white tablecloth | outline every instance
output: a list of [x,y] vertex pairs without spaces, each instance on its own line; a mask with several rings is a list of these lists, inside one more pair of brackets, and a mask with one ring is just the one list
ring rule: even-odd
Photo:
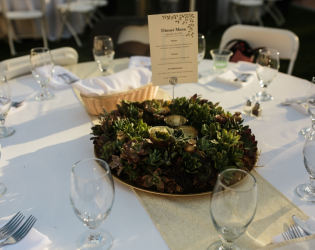
[[[7,192],[0,200],[0,224],[7,220],[8,216],[20,211],[27,215],[32,214],[38,218],[34,228],[48,236],[52,242],[48,249],[62,250],[75,249],[75,241],[80,234],[87,229],[76,217],[70,205],[69,198],[69,184],[71,166],[80,159],[93,157],[93,145],[89,139],[92,125],[89,117],[75,95],[72,89],[53,91],[57,98],[46,102],[39,102],[30,100],[40,88],[31,75],[27,75],[10,81],[13,96],[15,100],[21,100],[27,97],[28,107],[7,117],[6,125],[16,128],[16,133],[12,136],[1,140],[2,148],[0,164],[0,181],[6,184],[8,188]],[[263,116],[259,119],[245,116],[245,124],[249,124],[258,141],[258,146],[262,153],[258,165],[266,165],[257,171],[277,188],[309,215],[315,217],[314,205],[300,200],[294,193],[294,189],[298,184],[309,181],[302,159],[302,150],[305,138],[298,132],[302,128],[310,125],[310,118],[301,114],[289,107],[279,105],[284,99],[302,96],[306,93],[309,82],[285,74],[279,73],[267,90],[275,97],[272,101],[263,103]],[[101,227],[111,232],[115,240],[113,250],[124,249],[139,250],[146,249],[155,250],[168,249],[168,247],[131,189],[115,181],[116,195],[112,213]],[[200,72],[203,76],[199,84],[183,84],[175,87],[175,96],[191,96],[196,93],[214,102],[219,101],[223,108],[227,110],[241,110],[246,100],[250,95],[259,91],[260,87],[257,80],[242,88],[238,88],[217,83],[213,80],[216,75],[210,74],[212,61],[204,59],[199,66]],[[97,65],[93,62],[73,66],[68,68],[79,76],[85,78],[98,73]],[[128,59],[121,59],[116,62],[111,70],[119,70],[128,66]],[[172,95],[172,86],[163,86],[165,90]]]

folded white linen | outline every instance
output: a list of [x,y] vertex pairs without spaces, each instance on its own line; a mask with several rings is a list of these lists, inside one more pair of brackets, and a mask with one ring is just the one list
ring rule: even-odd
[[150,57],[140,56],[131,56],[129,61],[129,65],[128,68],[141,67],[145,67],[150,70],[151,70],[151,59]]
[[[302,114],[306,115],[310,115],[309,114],[306,102],[301,102],[303,103],[292,103],[290,106]],[[301,97],[303,98],[286,98],[285,101],[289,101],[302,100],[307,98],[305,97]]]
[[[238,87],[242,87],[250,83],[256,76],[256,65],[252,63],[241,61],[240,61],[236,63],[235,67],[234,67],[219,75],[215,78],[216,81],[220,83],[226,84]],[[233,81],[236,79],[243,74],[250,74],[250,75],[246,80],[246,82],[239,81]]]
[[[24,237],[24,239],[17,243],[12,245],[7,245],[3,247],[0,247],[0,250],[4,249],[5,250],[43,250],[47,249],[46,247],[51,244],[51,242],[48,237],[44,235],[39,232],[34,228],[32,228],[28,234]],[[5,240],[1,240],[0,242],[2,242]]]
[[[282,242],[286,239],[284,239],[282,234],[280,234],[275,236],[271,239],[271,243],[273,243],[273,244]],[[315,220],[314,218],[310,218],[304,222],[306,223],[306,224],[313,228],[315,228]],[[309,235],[307,234],[306,234],[299,226],[298,228],[300,232],[303,236],[304,237]]]
[[232,69],[231,69],[217,76],[215,80],[220,83],[226,84],[238,87],[242,87],[246,85],[251,82],[254,78],[254,77],[251,73],[250,77],[249,75],[245,82],[239,80],[235,81],[235,79],[236,79],[244,73],[236,71]]
[[[70,81],[79,81],[79,78],[69,71],[61,66],[55,65],[54,68],[54,72],[52,77],[49,83],[49,86],[55,89],[63,89],[68,87],[72,84],[69,84]],[[37,72],[47,78],[48,77],[49,77],[51,73],[49,67],[39,67],[38,69],[37,67]]]
[[146,85],[151,82],[152,75],[151,71],[144,67],[138,67],[134,68],[126,69],[115,74],[103,77],[94,77],[84,80],[79,81],[72,84],[73,87],[77,89],[83,94],[90,97],[104,95],[114,94],[138,88]]

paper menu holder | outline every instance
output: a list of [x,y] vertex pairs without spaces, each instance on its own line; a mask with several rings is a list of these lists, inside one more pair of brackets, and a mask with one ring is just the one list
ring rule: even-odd
[[172,86],[173,84],[173,100],[174,98],[174,90],[175,86],[178,82],[178,81],[177,77],[170,77],[169,82]]

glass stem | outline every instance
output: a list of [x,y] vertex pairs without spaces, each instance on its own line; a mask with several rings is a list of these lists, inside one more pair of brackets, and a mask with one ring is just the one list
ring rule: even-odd
[[227,250],[231,249],[233,244],[233,242],[232,241],[228,241],[226,240],[221,236],[222,245],[222,249]]
[[261,88],[262,89],[261,94],[262,92],[262,96],[266,96],[267,94],[267,85],[263,84]]
[[0,130],[2,133],[6,131],[5,123],[5,119],[0,119]]
[[89,241],[94,242],[97,244],[97,243],[101,241],[100,227],[99,229],[99,227],[97,228],[91,229],[90,227],[90,232]]

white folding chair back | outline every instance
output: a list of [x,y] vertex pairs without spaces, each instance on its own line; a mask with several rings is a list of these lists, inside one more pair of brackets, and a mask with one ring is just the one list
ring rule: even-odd
[[130,25],[123,28],[120,33],[117,42],[117,44],[122,44],[122,43],[131,41],[138,42],[145,44],[149,44],[149,34],[148,25],[138,26],[134,25]]
[[41,0],[41,10],[33,10],[17,11],[13,11],[7,10],[4,0],[0,0],[4,18],[5,18],[8,32],[8,36],[11,55],[15,55],[16,53],[14,46],[13,39],[14,36],[13,27],[12,21],[17,20],[29,20],[34,19],[34,20],[38,19],[40,21],[42,37],[43,39],[44,47],[48,47],[47,38],[46,26],[46,22],[44,17],[45,13],[45,4],[46,6],[45,0]]
[[235,19],[238,24],[242,24],[241,18],[238,12],[238,7],[243,7],[250,8],[251,10],[254,14],[256,19],[260,26],[263,26],[263,23],[261,17],[261,8],[263,5],[263,0],[231,0],[232,5],[233,3],[232,10],[233,14]]
[[59,11],[62,22],[62,24],[59,30],[58,39],[62,38],[61,37],[64,26],[66,26],[69,30],[72,35],[75,39],[78,46],[81,47],[82,43],[77,33],[71,24],[68,20],[69,16],[69,14],[74,13],[78,13],[82,15],[84,19],[86,24],[88,24],[91,28],[93,27],[93,23],[91,22],[91,18],[92,18],[97,6],[95,5],[90,1],[77,1],[67,0],[67,3],[60,3],[56,6]]
[[[30,57],[31,56],[27,55],[25,56],[19,57],[2,61],[1,63],[0,61],[0,75],[4,75],[6,76],[8,80],[16,77],[22,75],[27,74],[31,72],[30,67]],[[65,65],[76,64],[78,61],[78,55],[77,51],[72,48],[68,47],[63,47],[65,48],[60,48],[52,50],[51,51],[51,52],[53,59],[55,65],[59,65],[63,66]]]
[[291,75],[296,58],[298,53],[299,47],[299,39],[292,31],[276,28],[270,28],[253,26],[245,25],[234,25],[227,29],[224,33],[221,39],[220,45],[220,49],[224,48],[229,41],[236,39],[245,40],[252,48],[265,47],[274,48],[280,52],[280,59],[286,59],[290,60],[289,67],[287,73]]

